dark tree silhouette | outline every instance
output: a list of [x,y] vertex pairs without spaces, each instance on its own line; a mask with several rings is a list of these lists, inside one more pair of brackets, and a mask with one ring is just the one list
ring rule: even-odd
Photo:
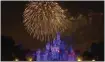
[[104,61],[104,42],[103,41],[101,42],[97,43],[99,44],[93,45],[91,47],[91,51],[92,53],[98,61]]
[[15,44],[13,39],[11,37],[5,36],[1,36],[1,60],[4,61],[12,61],[13,59],[12,53],[14,45]]
[[23,61],[27,60],[25,58],[25,53],[24,49],[20,49],[23,47],[21,45],[18,45],[14,46],[13,54],[16,55],[14,56],[19,58],[19,60]]
[[23,49],[22,45],[15,45],[15,41],[11,38],[13,37],[5,36],[1,36],[1,61],[12,61],[16,58],[19,58],[19,60],[23,61],[27,60],[25,58],[26,52],[27,51]]
[[92,44],[89,49],[91,50],[89,52],[88,50],[83,53],[84,60],[90,60],[95,59],[97,61],[104,61],[104,42],[102,41],[101,43],[101,41],[98,43],[92,43]]

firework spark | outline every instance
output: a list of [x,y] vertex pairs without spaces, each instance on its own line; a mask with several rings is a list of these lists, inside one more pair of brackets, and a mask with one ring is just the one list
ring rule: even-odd
[[54,38],[57,32],[61,32],[61,33],[65,31],[68,27],[69,23],[69,21],[65,15],[65,10],[62,9],[58,4],[59,3],[53,2],[29,2],[31,3],[27,4],[27,6],[23,14],[24,20],[23,22],[26,27],[27,31],[31,34],[29,35],[33,35],[34,39],[36,36],[38,40],[39,39],[43,41],[43,40],[48,41],[49,41],[49,40]]

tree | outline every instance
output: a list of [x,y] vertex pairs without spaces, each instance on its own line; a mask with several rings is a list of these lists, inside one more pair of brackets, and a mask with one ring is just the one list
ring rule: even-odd
[[14,45],[14,41],[11,37],[7,36],[1,36],[1,60],[4,61],[12,61],[13,59],[12,53]]
[[[88,60],[94,59],[98,61],[104,61],[104,42],[101,42],[97,43],[92,43],[92,44],[89,49],[91,50],[89,52],[88,50],[83,53],[83,58],[84,56],[85,60]],[[90,59],[90,58],[91,58],[92,59]]]

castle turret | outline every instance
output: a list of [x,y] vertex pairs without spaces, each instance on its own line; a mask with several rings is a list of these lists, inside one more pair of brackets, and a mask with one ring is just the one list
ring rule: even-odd
[[[41,60],[46,61],[53,61],[54,60],[59,61],[64,60],[65,61],[69,60],[70,61],[74,61],[76,59],[75,54],[75,53],[72,48],[72,47],[71,45],[69,49],[66,49],[66,45],[64,41],[61,41],[60,37],[60,33],[58,32],[55,39],[51,42],[48,42],[45,47],[45,50],[43,51],[38,50],[36,54],[37,54],[37,61],[40,61],[38,60],[43,61]],[[41,55],[41,53],[42,53],[42,54]]]

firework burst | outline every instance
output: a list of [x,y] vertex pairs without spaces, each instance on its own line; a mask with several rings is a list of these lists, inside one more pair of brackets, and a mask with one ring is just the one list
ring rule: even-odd
[[29,35],[33,35],[34,39],[36,36],[38,40],[39,39],[43,41],[43,40],[48,41],[54,38],[57,32],[61,32],[61,33],[65,31],[67,29],[70,22],[69,21],[65,15],[65,10],[62,9],[58,4],[59,3],[53,2],[29,2],[31,3],[27,4],[27,6],[23,14],[24,20],[23,22],[26,27],[27,31],[31,34]]

